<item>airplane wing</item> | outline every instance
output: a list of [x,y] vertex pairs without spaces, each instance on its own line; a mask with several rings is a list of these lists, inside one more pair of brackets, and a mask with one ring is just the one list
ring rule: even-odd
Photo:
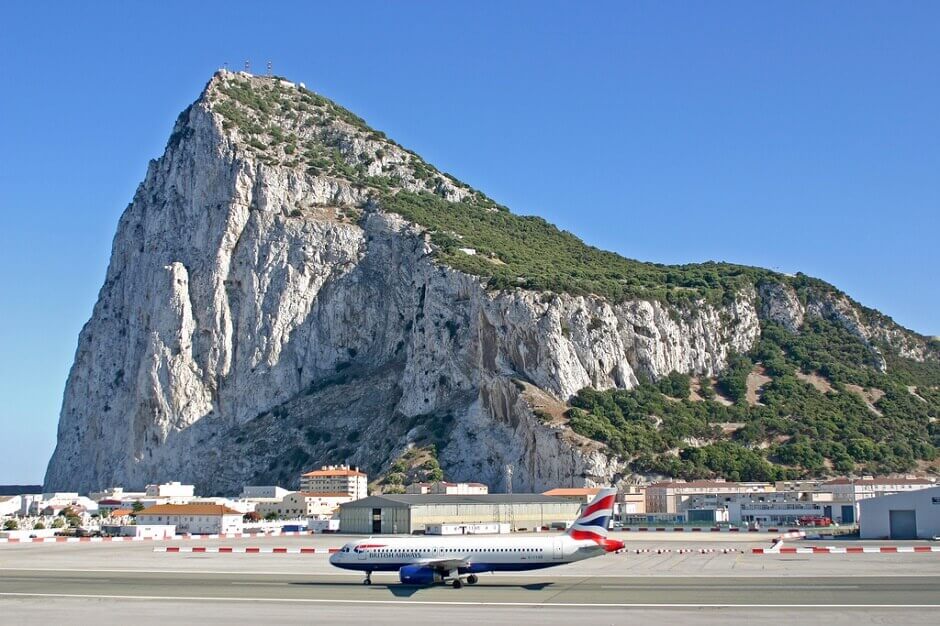
[[470,566],[470,561],[467,559],[428,559],[420,562],[420,564],[438,570],[446,572],[450,572],[459,568],[465,568]]

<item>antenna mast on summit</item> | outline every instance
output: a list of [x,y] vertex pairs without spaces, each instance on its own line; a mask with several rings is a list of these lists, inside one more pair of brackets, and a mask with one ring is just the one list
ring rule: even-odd
[[267,71],[267,76],[271,77],[272,73],[272,69],[273,65],[271,61],[269,60],[266,67]]
[[244,65],[244,70],[246,73],[250,73],[250,60],[248,59],[246,59]]

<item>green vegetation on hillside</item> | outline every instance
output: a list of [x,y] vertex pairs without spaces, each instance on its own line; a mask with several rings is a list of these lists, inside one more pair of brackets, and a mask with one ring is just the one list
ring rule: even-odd
[[[489,278],[489,287],[496,289],[518,287],[576,294],[596,294],[615,301],[639,297],[663,300],[678,304],[702,298],[716,303],[731,298],[746,285],[752,285],[764,278],[784,279],[768,270],[723,263],[709,263],[671,266],[639,262],[588,245],[572,234],[561,230],[541,218],[520,216],[472,201],[452,203],[433,194],[399,191],[382,199],[382,209],[397,213],[429,230],[443,262],[461,271]],[[460,248],[472,248],[477,254],[465,254]]]
[[380,475],[371,485],[372,490],[387,494],[404,493],[406,485],[418,482],[432,482],[444,480],[444,475],[437,458],[437,448],[433,444],[424,446],[408,448],[394,461],[390,465],[385,473]]
[[[819,318],[808,318],[801,332],[795,335],[774,324],[764,325],[762,338],[750,354],[734,356],[718,380],[719,389],[736,403],[727,407],[714,400],[694,401],[687,399],[688,377],[674,373],[656,384],[646,383],[631,391],[583,389],[572,402],[570,425],[576,432],[607,444],[615,453],[632,460],[634,469],[689,479],[718,476],[744,480],[767,480],[855,472],[883,473],[913,470],[919,461],[933,461],[940,444],[940,364],[893,358],[886,375],[878,371],[871,351],[860,340],[841,327]],[[759,405],[750,406],[746,400],[747,376],[759,362],[772,380],[763,386]],[[817,373],[833,387],[825,393],[796,375]],[[872,410],[861,396],[865,388],[883,391],[868,396],[875,399]],[[718,424],[735,424],[733,434],[724,435]],[[916,397],[907,387],[916,387]],[[689,445],[696,438],[698,446]]]

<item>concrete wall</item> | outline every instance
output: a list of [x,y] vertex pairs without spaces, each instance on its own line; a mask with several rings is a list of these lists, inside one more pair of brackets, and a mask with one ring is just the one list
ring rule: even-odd
[[[581,505],[577,502],[554,502],[548,503],[483,504],[473,503],[432,504],[389,506],[381,508],[381,532],[391,534],[396,533],[401,534],[425,531],[427,524],[440,524],[507,523],[512,520],[513,528],[531,530],[544,526],[572,521],[577,518]],[[340,517],[340,531],[346,533],[372,534],[372,507],[342,506]]]
[[914,510],[916,515],[917,538],[930,538],[940,535],[940,486],[913,492],[865,499],[860,502],[860,538],[865,539],[881,539],[890,537],[890,510]]

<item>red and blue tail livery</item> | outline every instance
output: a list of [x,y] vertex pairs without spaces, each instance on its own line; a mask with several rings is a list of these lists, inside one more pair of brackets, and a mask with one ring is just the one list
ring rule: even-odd
[[475,585],[479,573],[499,571],[520,571],[540,569],[571,563],[622,549],[624,542],[608,538],[608,529],[613,513],[617,489],[601,489],[564,534],[528,536],[481,536],[465,535],[450,537],[383,537],[380,541],[373,538],[348,543],[330,558],[330,563],[339,568],[361,571],[366,574],[365,584],[371,584],[371,573],[377,571],[397,572],[402,583],[420,585],[447,582],[458,588],[465,582]]
[[583,511],[581,515],[568,530],[567,534],[576,540],[583,540],[592,541],[601,546],[608,552],[616,551],[622,549],[624,545],[622,541],[608,539],[608,530],[613,513],[617,490],[609,487],[600,491],[595,498]]

